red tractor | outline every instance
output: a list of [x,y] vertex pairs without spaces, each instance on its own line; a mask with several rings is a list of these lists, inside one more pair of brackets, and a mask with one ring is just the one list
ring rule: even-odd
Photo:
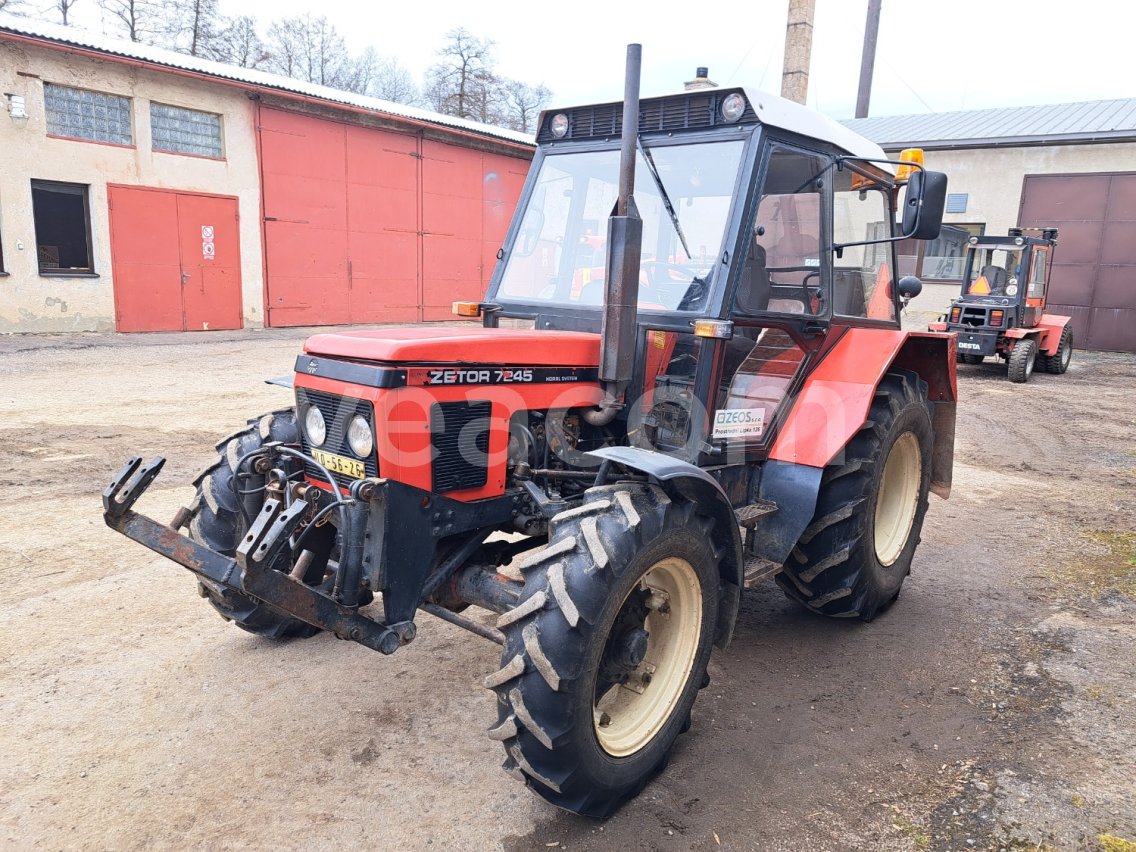
[[730,642],[743,589],[772,576],[788,596],[817,614],[870,621],[895,601],[913,560],[931,490],[946,497],[951,481],[956,390],[954,335],[901,331],[898,308],[919,282],[894,282],[896,240],[934,238],[940,228],[946,177],[905,163],[899,177],[879,147],[806,108],[749,88],[709,88],[639,101],[637,46],[631,46],[625,101],[546,111],[539,120],[537,152],[484,302],[455,305],[458,315],[481,317],[482,327],[349,330],[312,336],[294,365],[295,405],[266,415],[220,444],[218,461],[197,479],[196,499],[166,526],[131,509],[164,462],[132,459],[102,495],[108,525],[196,573],[201,593],[222,616],[248,631],[270,637],[305,636],[324,630],[389,655],[414,639],[420,610],[502,645],[501,666],[484,679],[497,704],[489,736],[504,745],[506,770],[546,800],[569,810],[602,818],[640,790],[663,765],[674,740],[688,728],[712,649]]
[[[969,239],[963,275],[962,291],[940,322],[931,324],[930,329],[958,334],[958,361],[969,364],[981,364],[986,357],[995,355],[1006,361],[1009,381],[1025,383],[1038,364],[1052,374],[1065,374],[1072,358],[1073,340],[1069,317],[1045,313],[1054,252],[1058,233],[1056,228],[1032,229],[1013,228],[1006,237],[976,236]],[[1036,230],[1041,236],[1026,236],[1024,230]]]

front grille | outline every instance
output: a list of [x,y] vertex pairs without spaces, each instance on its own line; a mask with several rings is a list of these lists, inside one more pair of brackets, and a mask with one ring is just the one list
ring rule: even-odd
[[[370,424],[374,436],[375,428],[372,405],[368,401],[300,387],[296,387],[297,416],[300,429],[303,453],[310,455],[312,448],[303,429],[304,415],[309,406],[316,406],[323,415],[327,430],[327,438],[319,449],[352,459],[357,458],[347,445],[346,430],[351,418],[357,413],[363,415]],[[370,457],[363,459],[365,471],[368,477],[378,477],[377,455],[373,452]],[[326,482],[326,477],[312,464],[305,462],[305,472],[311,477]],[[338,482],[343,477],[336,477]]]
[[984,307],[964,307],[960,320],[961,324],[976,327],[988,325],[988,309]]
[[[719,108],[723,98],[737,89],[718,90],[714,89],[696,94],[644,100],[640,104],[639,129],[640,133],[667,132],[704,128],[728,124],[721,116]],[[568,109],[569,129],[565,139],[578,139],[619,136],[621,132],[623,105],[619,102]],[[538,142],[563,141],[555,139],[547,124],[558,111],[546,112],[546,120],[538,134]],[[758,118],[747,98],[746,107],[738,124],[755,123]]]
[[431,409],[431,440],[433,451],[433,490],[438,493],[485,486],[487,477],[491,402],[449,402],[435,403]]

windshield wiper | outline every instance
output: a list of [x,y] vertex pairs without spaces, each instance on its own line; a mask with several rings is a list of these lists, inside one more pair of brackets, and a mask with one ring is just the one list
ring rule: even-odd
[[649,150],[644,146],[641,136],[637,136],[636,140],[638,149],[643,156],[660,194],[663,204],[671,219],[674,228],[688,259],[693,258],[688,246],[676,213]]

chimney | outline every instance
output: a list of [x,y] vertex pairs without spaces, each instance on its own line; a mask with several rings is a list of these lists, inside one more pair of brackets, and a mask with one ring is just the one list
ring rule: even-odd
[[716,88],[717,84],[712,81],[708,78],[708,67],[697,67],[694,79],[685,82],[683,90],[688,91],[711,88]]

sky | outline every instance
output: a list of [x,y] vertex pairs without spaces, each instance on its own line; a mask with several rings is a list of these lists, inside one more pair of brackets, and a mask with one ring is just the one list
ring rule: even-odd
[[[550,108],[622,99],[627,44],[642,44],[642,97],[676,92],[699,66],[708,66],[711,79],[721,85],[748,85],[779,94],[788,0],[717,0],[713,3],[580,2],[565,4],[536,4],[505,0],[483,3],[466,0],[430,0],[420,3],[377,3],[372,0],[325,0],[316,7],[343,33],[353,52],[371,44],[379,54],[396,58],[419,82],[451,29],[462,26],[477,37],[494,40],[498,73],[533,85],[543,83],[554,93]],[[1133,59],[1136,6],[1111,0],[1030,0],[955,0],[946,4],[921,0],[883,0],[869,115],[880,116],[1136,97],[1136,63]],[[808,105],[838,120],[854,116],[868,0],[816,0]],[[266,24],[273,17],[312,12],[311,0],[220,0],[223,13],[250,14]],[[96,11],[95,0],[82,0],[87,16]]]

